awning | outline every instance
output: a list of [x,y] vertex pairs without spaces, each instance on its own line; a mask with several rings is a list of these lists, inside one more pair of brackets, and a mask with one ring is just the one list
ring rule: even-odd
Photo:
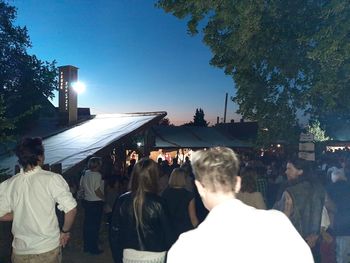
[[219,131],[214,127],[206,127],[184,126],[177,127],[171,126],[156,126],[152,128],[156,138],[155,141],[155,148],[205,148],[219,146],[224,146],[232,148],[236,148],[251,147],[249,143],[241,141],[237,139],[231,138],[225,135]]
[[[106,114],[98,115],[94,118],[71,128],[44,139],[43,142],[45,149],[45,163],[52,165],[60,163],[62,164],[62,171],[63,173],[85,159],[87,157],[116,142],[130,133],[147,125],[157,121],[166,116],[166,112],[153,112],[151,113],[117,114]],[[7,168],[12,175],[17,162],[17,157],[13,155],[0,160],[0,168]]]

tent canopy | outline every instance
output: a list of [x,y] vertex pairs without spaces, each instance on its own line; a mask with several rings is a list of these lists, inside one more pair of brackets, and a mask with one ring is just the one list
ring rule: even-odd
[[227,136],[222,133],[214,127],[206,127],[184,126],[177,127],[171,126],[156,126],[152,128],[155,135],[155,148],[205,148],[219,146],[224,146],[234,148],[238,148],[251,147],[250,144]]
[[[83,123],[44,139],[43,142],[45,149],[45,163],[52,165],[61,163],[63,173],[82,161],[89,156],[116,142],[131,133],[147,125],[151,125],[166,116],[166,112],[153,112],[150,113],[116,114],[108,114],[96,115],[96,117]],[[8,170],[12,175],[17,162],[17,156],[13,155],[0,160],[0,167],[10,169]]]

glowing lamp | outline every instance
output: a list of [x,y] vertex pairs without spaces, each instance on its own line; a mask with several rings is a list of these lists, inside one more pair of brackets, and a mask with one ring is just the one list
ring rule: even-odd
[[80,82],[75,82],[73,83],[72,84],[73,90],[78,94],[80,94],[84,92],[86,87],[84,83]]

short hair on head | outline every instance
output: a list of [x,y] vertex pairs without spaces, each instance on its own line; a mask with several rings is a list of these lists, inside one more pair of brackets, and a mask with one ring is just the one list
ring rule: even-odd
[[237,180],[237,176],[239,171],[239,160],[237,156],[233,150],[229,148],[225,147],[216,147],[206,150],[202,150],[194,152],[191,157],[192,168],[196,179],[205,187],[209,189],[214,192],[220,191],[227,192],[234,192]]
[[102,159],[99,157],[91,157],[88,161],[88,169],[93,170],[91,169],[96,169],[102,166]]
[[169,180],[169,186],[172,187],[180,187],[184,188],[186,185],[186,180],[187,172],[185,169],[181,168],[175,168],[171,174]]
[[38,137],[37,138],[25,137],[17,144],[16,148],[15,153],[18,158],[18,161],[21,166],[25,168],[29,165],[30,166],[37,166],[39,161],[39,156],[43,156],[44,154],[44,147],[42,143],[42,139]]

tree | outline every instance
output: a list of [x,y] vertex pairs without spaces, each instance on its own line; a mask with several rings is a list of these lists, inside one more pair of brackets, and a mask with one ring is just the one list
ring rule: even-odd
[[[0,141],[1,151],[7,150],[8,142],[15,139],[15,135],[22,131],[30,125],[34,124],[40,113],[45,112],[40,110],[44,100],[53,97],[53,91],[57,86],[57,69],[54,62],[44,62],[40,60],[34,55],[28,55],[27,50],[31,45],[26,27],[15,26],[14,21],[16,17],[16,9],[6,3],[2,0],[0,0]],[[8,178],[7,170],[0,168],[0,182]]]
[[[13,138],[9,135],[14,128],[14,124],[4,116],[5,109],[3,96],[0,96],[0,145],[6,145],[5,143],[11,140]],[[0,166],[0,183],[9,178],[9,177],[7,169],[2,169]]]
[[314,120],[308,127],[308,133],[310,133],[314,135],[314,139],[316,142],[320,142],[329,140],[330,139],[326,134],[324,130],[322,128],[319,121],[318,120]]
[[189,122],[190,123],[186,123],[182,126],[190,126],[207,127],[209,125],[209,121],[208,123],[204,118],[205,115],[203,109],[199,108],[199,109],[197,108],[194,116],[193,117],[193,121]]
[[195,115],[193,117],[193,126],[207,127],[209,123],[204,119],[205,114],[204,113],[203,109],[199,108],[200,109],[196,109]]
[[172,124],[170,122],[169,118],[162,118],[164,119],[160,120],[159,125],[166,126],[171,126]]
[[225,73],[232,76],[237,88],[236,96],[232,99],[240,106],[238,112],[246,119],[257,120],[260,126],[260,131],[268,130],[269,140],[283,139],[287,141],[296,140],[298,131],[297,111],[308,112],[312,118],[323,120],[323,116],[329,113],[346,114],[350,109],[350,93],[348,89],[350,74],[350,6],[346,0],[309,0],[282,0],[260,1],[232,0],[189,0],[185,1],[175,0],[158,0],[157,6],[181,19],[188,19],[188,30],[191,35],[197,34],[202,29],[204,43],[209,46],[213,54],[210,64],[224,69]]
[[5,108],[3,96],[0,96],[0,144],[2,144],[10,140],[10,136],[9,135],[14,128],[14,124],[4,116],[5,110],[7,108]]
[[57,69],[54,62],[44,62],[40,60],[34,55],[28,55],[27,50],[31,45],[26,27],[15,26],[14,21],[16,17],[16,9],[6,3],[2,0],[0,0],[0,95],[2,99],[3,106],[0,118],[10,119],[16,127],[12,131],[18,131],[24,128],[38,117],[43,98],[51,98],[54,96],[53,92],[57,87]]

